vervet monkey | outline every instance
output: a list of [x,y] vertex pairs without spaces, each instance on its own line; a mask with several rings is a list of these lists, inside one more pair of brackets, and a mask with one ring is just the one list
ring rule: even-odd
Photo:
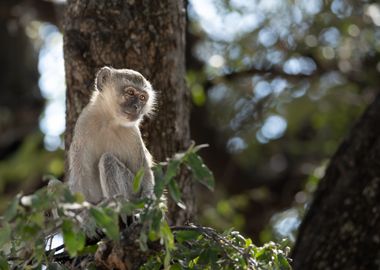
[[[95,84],[95,90],[88,105],[84,108],[77,121],[71,146],[69,152],[69,175],[68,184],[71,191],[83,193],[87,201],[95,204],[104,199],[120,195],[129,200],[147,196],[153,196],[154,178],[151,168],[152,164],[152,158],[143,141],[139,128],[139,124],[143,117],[151,113],[155,100],[155,92],[149,82],[139,73],[130,69],[116,69],[108,67],[102,67],[96,75]],[[139,193],[133,193],[132,183],[135,175],[142,167],[144,173]]]

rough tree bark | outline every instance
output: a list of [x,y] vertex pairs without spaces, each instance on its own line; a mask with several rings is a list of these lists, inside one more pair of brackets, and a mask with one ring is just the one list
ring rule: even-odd
[[[65,147],[68,149],[71,142],[74,125],[83,107],[88,103],[93,87],[94,75],[99,68],[105,65],[109,65],[118,68],[131,68],[140,72],[149,79],[158,93],[158,103],[156,116],[152,119],[145,122],[142,128],[144,138],[150,151],[157,162],[162,161],[171,156],[176,152],[186,149],[190,144],[189,129],[189,97],[185,83],[185,38],[185,10],[183,1],[173,0],[153,1],[145,0],[139,1],[131,0],[127,1],[119,0],[70,0],[68,4],[64,25],[64,49],[67,86]],[[194,204],[189,177],[184,171],[179,179],[182,190],[184,203],[188,206],[186,211],[180,210],[173,203],[169,203],[170,218],[173,224],[180,224],[192,218]]]
[[380,124],[380,95],[367,110],[351,132],[350,136],[343,142],[333,157],[319,186],[309,210],[301,226],[296,244],[293,253],[294,269],[342,269],[349,270],[380,269]]

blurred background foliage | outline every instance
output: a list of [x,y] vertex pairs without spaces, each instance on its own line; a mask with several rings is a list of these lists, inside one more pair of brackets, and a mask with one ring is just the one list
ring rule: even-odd
[[[231,226],[243,232],[257,243],[287,237],[292,244],[305,210],[330,158],[357,118],[374,97],[380,84],[380,5],[375,1],[355,0],[189,0],[187,11],[188,26],[186,37],[187,82],[192,95],[191,129],[192,137],[198,144],[207,142],[211,146],[201,152],[205,161],[215,174],[217,183],[215,194],[200,187],[197,193],[199,209],[198,222],[223,230]],[[0,193],[0,211],[9,198],[21,190],[28,193],[41,186],[46,175],[62,178],[64,169],[62,134],[64,130],[65,91],[61,28],[59,27],[66,1],[22,0],[5,0],[0,3],[0,60]]]

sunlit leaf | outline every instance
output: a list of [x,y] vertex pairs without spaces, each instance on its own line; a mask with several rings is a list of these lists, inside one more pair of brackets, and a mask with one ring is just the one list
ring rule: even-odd
[[277,256],[280,269],[281,270],[289,270],[291,269],[290,265],[288,261],[285,257],[285,256],[280,253]]
[[142,167],[136,174],[133,181],[133,192],[136,193],[139,191],[144,174],[144,170]]
[[271,256],[271,254],[265,249],[267,248],[260,248],[262,249],[258,249],[258,251],[255,255],[256,259],[259,260],[266,261],[270,260]]
[[155,232],[157,231],[151,230],[148,232],[148,239],[153,242],[154,241],[158,240],[159,239],[159,235]]
[[163,222],[161,224],[161,229],[160,227],[161,234],[163,237],[166,243],[168,248],[170,249],[174,248],[174,237],[172,232],[169,226],[165,220],[163,220]]
[[65,219],[62,224],[62,231],[65,248],[71,257],[73,257],[77,255],[78,251],[80,251],[84,248],[85,242],[85,237],[84,233],[77,231],[74,230],[74,226],[71,220],[67,219]]
[[250,238],[246,238],[248,239],[245,239],[245,247],[248,248],[251,244],[252,246],[252,240]]

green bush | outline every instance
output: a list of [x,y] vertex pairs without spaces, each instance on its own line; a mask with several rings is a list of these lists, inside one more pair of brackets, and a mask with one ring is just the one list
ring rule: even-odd
[[[144,260],[138,267],[144,269],[291,269],[287,258],[288,248],[283,245],[270,242],[261,247],[253,245],[251,239],[245,238],[236,231],[230,230],[220,233],[210,228],[192,225],[170,227],[165,216],[167,210],[163,194],[165,189],[174,201],[182,208],[186,207],[181,200],[181,194],[175,178],[180,169],[190,169],[195,180],[213,190],[214,184],[213,175],[196,153],[202,146],[192,147],[184,153],[178,154],[166,162],[155,166],[155,198],[143,198],[137,201],[131,202],[116,198],[110,199],[95,206],[86,202],[81,194],[72,194],[65,185],[57,180],[51,180],[48,186],[28,196],[19,195],[14,198],[1,218],[0,237],[0,269],[41,269],[45,266],[49,269],[70,269],[76,261],[86,261],[86,268],[96,268],[96,254],[102,245],[98,240],[105,241],[110,245],[127,245],[126,238],[134,236]],[[64,245],[51,249],[52,236],[61,233]],[[133,217],[133,222],[126,228],[120,228],[119,218]],[[133,183],[135,193],[139,190],[141,178],[138,172]],[[133,228],[138,231],[138,235],[127,235]]]

